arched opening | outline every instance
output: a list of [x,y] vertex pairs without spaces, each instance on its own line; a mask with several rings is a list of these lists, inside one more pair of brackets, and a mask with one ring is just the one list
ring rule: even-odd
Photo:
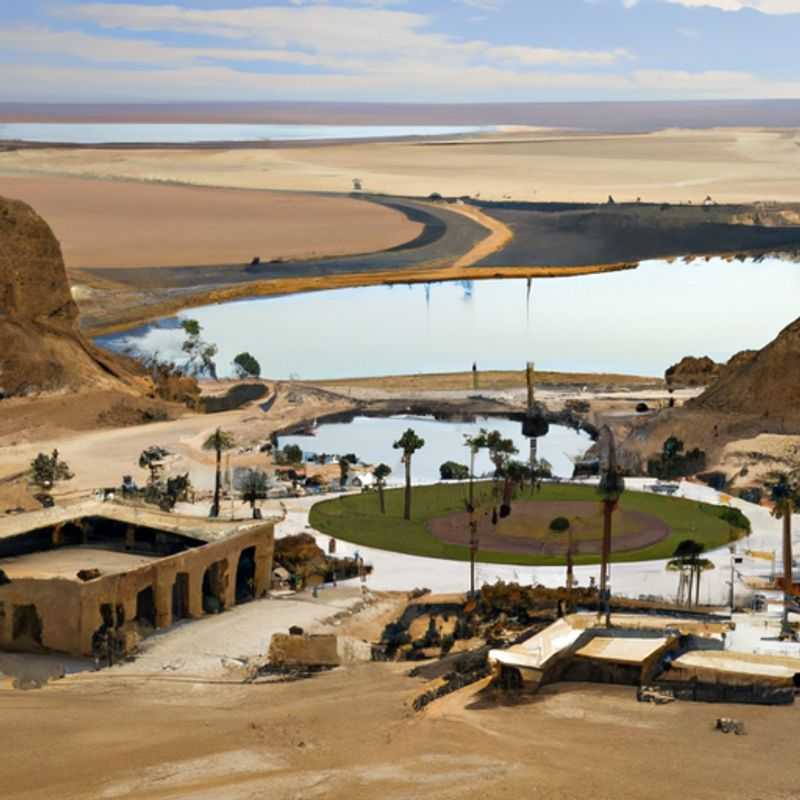
[[254,600],[256,595],[255,590],[256,549],[254,546],[246,548],[241,552],[238,563],[236,575],[236,603],[239,604]]
[[202,605],[205,613],[219,613],[224,610],[225,597],[224,593],[225,589],[225,573],[227,564],[225,560],[215,562],[208,567],[204,573],[202,585]]
[[176,574],[175,581],[172,587],[172,617],[174,622],[175,621],[189,617],[189,575],[185,572],[180,572]]
[[35,605],[15,605],[13,611],[12,636],[13,640],[18,646],[35,649],[42,646],[42,637],[43,627],[41,618]]
[[156,610],[154,590],[152,586],[148,586],[137,594],[136,611],[136,615],[135,620],[141,625],[145,625],[154,629],[156,626]]

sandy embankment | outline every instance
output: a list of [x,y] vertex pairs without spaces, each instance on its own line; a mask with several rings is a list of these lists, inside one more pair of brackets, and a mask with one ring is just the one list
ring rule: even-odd
[[119,268],[249,263],[256,255],[265,261],[277,258],[292,259],[342,255],[387,249],[414,239],[424,226],[385,206],[342,197],[162,185],[140,182],[82,179],[53,176],[0,176],[0,195],[22,200],[32,206],[52,227],[61,244],[67,268]]
[[553,131],[482,136],[459,141],[383,142],[192,150],[31,149],[0,153],[0,173],[42,173],[173,181],[203,185],[312,191],[350,192],[354,177],[361,178],[366,191],[403,195],[426,196],[433,192],[454,196],[479,194],[484,199],[512,199],[543,201],[604,202],[610,194],[619,201],[640,198],[647,202],[701,202],[710,194],[717,202],[800,201],[800,134],[797,130],[727,128],[699,130],[664,130],[647,134],[593,134]]

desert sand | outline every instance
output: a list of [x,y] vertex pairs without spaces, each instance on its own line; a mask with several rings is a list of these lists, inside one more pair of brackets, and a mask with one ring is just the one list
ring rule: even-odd
[[199,185],[312,191],[349,192],[354,178],[361,178],[366,191],[405,195],[478,195],[484,199],[603,202],[612,194],[617,201],[641,199],[648,202],[702,202],[708,194],[717,202],[800,201],[800,133],[795,129],[726,128],[699,130],[669,130],[640,134],[593,134],[549,131],[484,135],[447,142],[383,142],[218,149],[20,149],[0,153],[0,174],[40,173],[173,181]]
[[[249,685],[189,678],[158,669],[148,677],[128,678],[116,669],[58,682],[34,693],[0,692],[0,711],[10,735],[0,754],[4,797],[29,800],[36,798],[177,798],[243,800],[402,798],[510,797],[574,800],[588,796],[631,800],[682,797],[704,800],[726,797],[784,800],[795,796],[800,772],[795,758],[798,709],[677,703],[661,707],[636,702],[634,688],[577,684],[549,687],[525,703],[500,703],[469,688],[417,714],[409,708],[412,698],[424,690],[424,681],[407,677],[408,664],[369,664],[338,670],[301,683]],[[722,715],[744,720],[749,737],[729,737],[713,730],[713,721]],[[758,758],[753,756],[752,742],[760,743]]]
[[67,268],[128,268],[144,266],[183,266],[250,262],[256,255],[263,260],[333,256],[387,249],[416,238],[423,226],[384,206],[353,200],[349,198],[162,185],[140,182],[99,180],[52,176],[0,176],[0,195],[25,201],[47,220],[60,240]]

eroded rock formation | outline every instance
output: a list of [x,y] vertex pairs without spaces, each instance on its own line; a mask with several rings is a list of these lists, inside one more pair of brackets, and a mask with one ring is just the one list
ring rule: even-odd
[[59,243],[46,222],[24,203],[0,197],[0,391],[6,396],[24,395],[38,392],[92,388],[126,389],[137,393],[145,390],[145,381],[132,361],[110,355],[92,345],[80,334],[78,309],[72,297]]
[[679,362],[666,370],[665,377],[667,384],[674,387],[687,386],[699,386],[711,384],[717,377],[722,366],[706,356],[698,358],[691,356],[686,356]]
[[721,372],[719,378],[699,397],[690,403],[691,407],[724,412],[737,413],[782,419],[800,419],[800,318],[783,330],[777,338],[760,351],[745,351],[736,355]]

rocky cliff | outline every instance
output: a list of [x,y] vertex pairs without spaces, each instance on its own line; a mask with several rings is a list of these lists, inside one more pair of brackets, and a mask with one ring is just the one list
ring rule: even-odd
[[721,371],[718,379],[699,397],[690,403],[691,407],[709,410],[746,414],[781,419],[800,419],[800,318],[783,330],[775,340],[759,351],[744,351],[736,355]]
[[59,244],[46,222],[24,203],[0,197],[0,392],[5,396],[25,395],[44,391],[77,390],[88,388],[114,388],[138,393],[145,390],[146,381],[131,360],[111,356],[93,345],[80,334],[78,308],[73,300]]

